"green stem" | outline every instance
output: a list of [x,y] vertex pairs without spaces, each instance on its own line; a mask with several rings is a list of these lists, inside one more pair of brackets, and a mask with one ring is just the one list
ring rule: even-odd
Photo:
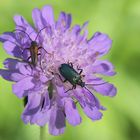
[[46,127],[44,126],[42,127],[40,127],[40,140],[47,140],[46,131]]

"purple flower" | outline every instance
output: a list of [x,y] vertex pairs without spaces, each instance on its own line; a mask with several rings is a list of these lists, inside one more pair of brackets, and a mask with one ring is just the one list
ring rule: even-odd
[[[111,97],[116,95],[116,88],[111,84],[103,80],[100,75],[112,76],[115,74],[113,65],[107,60],[100,60],[100,57],[108,53],[112,45],[112,41],[105,33],[96,32],[89,40],[87,39],[88,33],[86,28],[88,23],[84,23],[82,27],[78,25],[71,27],[71,15],[61,12],[57,21],[54,20],[53,10],[51,6],[45,6],[40,10],[35,8],[32,13],[32,17],[35,25],[34,29],[22,16],[16,15],[14,19],[17,31],[13,32],[6,32],[0,36],[0,41],[3,42],[3,47],[7,53],[16,58],[9,58],[4,61],[4,65],[5,69],[0,69],[0,75],[6,80],[14,82],[13,87],[13,92],[17,97],[22,98],[26,97],[27,101],[22,117],[24,123],[36,124],[43,127],[47,122],[49,126],[49,133],[53,135],[58,135],[63,133],[66,125],[66,120],[73,126],[79,125],[81,122],[81,118],[76,107],[78,102],[87,116],[94,121],[101,119],[102,115],[101,110],[104,110],[95,95],[96,92],[105,96],[109,96]],[[68,81],[64,83],[61,81],[60,76],[64,81],[64,77],[60,73],[59,69],[62,64],[67,64],[72,62],[74,70],[78,71],[77,67],[83,70],[81,78],[86,85],[86,87],[76,86],[76,89],[68,90],[72,88],[72,84]],[[36,42],[38,43],[38,47],[42,47],[45,49],[40,49],[40,56],[38,56],[38,61],[36,66],[32,68],[32,63],[26,60],[30,55],[29,51],[24,49],[30,47],[31,41],[34,41],[37,36]],[[43,29],[39,35],[38,32],[42,29]],[[31,40],[29,38],[30,35]]]

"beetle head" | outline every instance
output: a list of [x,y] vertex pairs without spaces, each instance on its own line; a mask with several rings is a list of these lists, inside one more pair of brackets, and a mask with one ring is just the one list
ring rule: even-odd
[[37,46],[38,45],[36,41],[32,41],[31,44],[31,46]]
[[84,83],[81,79],[81,82],[78,84],[82,87],[85,87],[85,81]]

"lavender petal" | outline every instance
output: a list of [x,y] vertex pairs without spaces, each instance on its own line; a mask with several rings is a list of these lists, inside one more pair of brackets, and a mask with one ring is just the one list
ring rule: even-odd
[[16,95],[17,97],[21,98],[28,95],[24,94],[29,90],[33,88],[35,86],[33,82],[32,83],[33,78],[32,77],[28,77],[26,78],[25,78],[21,80],[14,84],[13,85],[13,91]]
[[53,10],[51,6],[44,6],[42,9],[42,16],[48,25],[49,23],[50,26],[54,26],[55,22],[54,21],[54,17]]
[[98,32],[96,32],[93,36],[88,42],[89,46],[89,51],[93,51],[94,53],[97,52],[99,57],[100,56],[107,54],[110,49],[112,44],[112,40],[108,37],[108,35]]
[[80,124],[81,122],[81,118],[79,114],[75,104],[72,99],[66,99],[65,102],[65,110],[66,118],[71,125],[75,126]]
[[65,118],[64,114],[61,110],[54,106],[55,107],[52,107],[50,116],[49,125],[49,133],[53,135],[59,135],[64,133],[65,127]]

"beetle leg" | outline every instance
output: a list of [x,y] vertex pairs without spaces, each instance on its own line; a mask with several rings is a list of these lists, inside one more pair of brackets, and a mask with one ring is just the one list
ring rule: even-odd
[[71,62],[69,63],[72,68],[73,68],[73,63]]
[[28,62],[31,57],[30,55],[27,59]]
[[32,71],[34,67],[32,66],[29,60],[31,57],[30,55],[27,59],[28,60],[24,60],[22,61],[27,63],[27,61],[29,65],[30,67]]
[[80,70],[79,74],[80,76],[83,71],[83,69],[78,69]]
[[65,92],[65,93],[71,90],[76,89],[76,85],[73,85],[71,89],[69,89],[66,91]]
[[[41,54],[42,53],[38,53],[37,56],[39,56],[40,55],[41,56]],[[40,60],[40,64],[41,66],[41,62]],[[40,56],[40,58],[41,61],[41,57]]]
[[73,69],[73,63],[69,61],[68,60],[68,65],[70,65]]
[[59,77],[62,82],[64,83],[68,80],[66,79],[63,80],[59,74],[58,73],[58,75]]
[[32,57],[30,55],[27,59],[27,60],[29,64],[31,69],[33,70],[33,68],[30,62],[29,63],[29,59]]
[[40,65],[42,72],[43,70],[41,62],[41,53],[36,54],[39,56],[40,54]]
[[41,53],[36,54],[39,55],[41,55]]
[[39,47],[38,50],[43,49],[47,54],[51,54],[47,52],[43,47]]
[[62,82],[64,83],[68,80],[66,79]]
[[73,86],[70,90],[69,88],[67,91],[64,92],[66,93],[71,90],[73,90]]
[[76,89],[76,85],[72,85],[74,86],[71,88]]
[[38,50],[43,48],[44,47],[39,47]]
[[79,74],[80,76],[83,71],[84,70],[79,67],[80,66],[77,66],[77,70],[80,70]]

